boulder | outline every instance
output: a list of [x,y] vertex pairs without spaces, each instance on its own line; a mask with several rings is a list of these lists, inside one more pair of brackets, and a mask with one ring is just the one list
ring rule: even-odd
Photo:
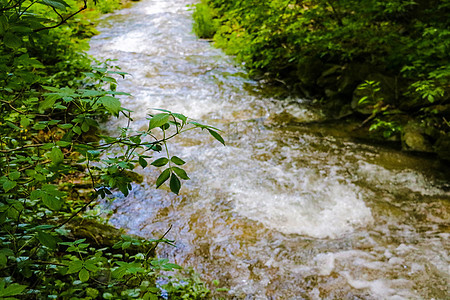
[[402,146],[403,150],[410,151],[430,152],[434,152],[431,144],[428,137],[425,133],[425,128],[418,123],[414,121],[410,121],[403,129],[402,136],[401,135]]
[[321,60],[316,58],[312,58],[308,60],[301,62],[297,65],[297,70],[296,75],[302,86],[312,88],[316,85],[316,80],[321,76],[324,66]]

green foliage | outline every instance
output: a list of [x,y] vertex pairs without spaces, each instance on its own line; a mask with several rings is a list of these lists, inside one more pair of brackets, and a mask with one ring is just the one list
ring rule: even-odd
[[89,6],[94,7],[95,5],[95,9],[99,12],[103,14],[112,12],[122,7],[122,1],[120,0],[110,0],[94,1],[89,0]]
[[195,3],[195,8],[193,13],[193,17],[194,21],[193,29],[196,35],[201,38],[212,38],[216,32],[219,26],[219,22],[216,17],[216,13],[208,6],[204,0],[196,5]]
[[[177,270],[179,266],[154,257],[154,250],[159,243],[173,243],[165,238],[147,241],[126,237],[111,248],[98,245],[73,237],[66,225],[95,204],[97,199],[107,197],[115,188],[127,196],[132,187],[133,176],[131,171],[138,165],[143,168],[167,166],[156,183],[159,187],[170,178],[170,189],[178,194],[181,188],[181,181],[190,179],[182,167],[186,163],[181,158],[169,154],[168,140],[190,129],[205,129],[219,142],[224,143],[216,128],[194,122],[183,115],[164,110],[160,113],[149,116],[148,130],[135,132],[128,127],[121,128],[119,136],[101,136],[98,123],[111,116],[131,119],[131,112],[121,106],[119,96],[128,94],[117,91],[117,77],[128,75],[108,62],[94,64],[83,51],[87,49],[86,38],[95,33],[88,18],[97,13],[86,10],[87,2],[57,0],[31,1],[12,0],[0,2],[0,298],[28,298],[92,299],[100,297],[107,299],[127,299],[132,298],[157,299],[164,291],[156,283],[156,278],[164,277],[163,272]],[[91,192],[86,198],[78,198],[74,192],[78,180],[91,187]],[[163,149],[166,156],[148,164],[147,160]]]
[[[294,89],[303,93],[327,100],[334,97],[345,103],[345,99],[351,99],[352,93],[358,85],[366,80],[371,72],[391,77],[396,86],[390,91],[382,91],[391,93],[394,100],[384,99],[389,105],[388,110],[400,110],[415,117],[419,115],[423,119],[440,117],[438,129],[442,131],[449,131],[443,126],[445,115],[431,116],[423,109],[431,104],[436,105],[448,104],[450,97],[450,81],[449,58],[450,38],[449,23],[450,1],[446,0],[423,1],[419,0],[370,0],[363,3],[353,0],[336,1],[322,0],[292,1],[282,0],[261,1],[239,0],[228,1],[220,0],[208,0],[207,4],[215,11],[221,24],[214,37],[215,44],[244,63],[253,75],[270,74],[270,78],[280,78]],[[378,102],[367,98],[360,104],[369,105],[365,101]],[[324,93],[326,89],[332,93]]]
[[376,118],[372,124],[369,129],[371,131],[381,132],[383,137],[387,139],[391,137],[400,133],[402,128],[401,127],[396,121],[387,121]]
[[378,97],[377,94],[381,89],[380,87],[380,83],[379,82],[371,81],[367,81],[366,79],[365,83],[362,84],[357,88],[361,90],[366,90],[370,93],[368,94],[370,95],[362,97],[358,102],[358,104],[373,103],[371,104],[383,101],[383,98]]
[[179,275],[174,277],[170,276],[165,284],[162,284],[162,288],[174,299],[193,299],[195,300],[200,299],[204,299],[209,296],[211,292],[200,279],[197,273],[196,273],[191,269],[183,271],[185,272],[184,276]]

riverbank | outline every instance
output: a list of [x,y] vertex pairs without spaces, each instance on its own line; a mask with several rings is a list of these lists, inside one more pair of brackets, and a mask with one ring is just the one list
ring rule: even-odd
[[[365,143],[349,137],[335,123],[323,123],[321,114],[301,98],[294,97],[281,101],[283,88],[275,94],[250,78],[244,68],[207,41],[196,38],[192,33],[192,11],[187,6],[192,0],[150,0],[137,3],[131,8],[103,18],[98,28],[102,33],[91,40],[91,55],[116,59],[122,68],[134,76],[119,82],[122,89],[133,92],[133,97],[122,97],[123,105],[136,112],[132,126],[135,131],[147,127],[146,113],[154,108],[163,107],[172,111],[182,111],[187,115],[221,129],[228,147],[224,147],[207,135],[191,132],[176,139],[170,148],[186,157],[186,170],[191,179],[176,196],[167,188],[153,189],[157,172],[150,168],[136,170],[144,177],[143,183],[135,186],[126,198],[114,192],[115,200],[105,205],[112,213],[110,221],[114,226],[148,238],[157,237],[173,226],[168,236],[177,246],[160,245],[157,253],[183,266],[192,266],[206,283],[217,281],[229,291],[218,296],[227,299],[289,299],[294,298],[317,299],[387,299],[391,298],[420,299],[444,299],[448,274],[446,257],[441,254],[448,252],[449,188],[447,176],[435,167],[440,162],[422,155],[413,155],[394,148]],[[119,119],[111,119],[104,128],[110,134],[125,123]]]
[[450,119],[449,88],[450,72],[449,65],[448,22],[447,18],[449,6],[441,1],[398,2],[394,1],[374,2],[364,6],[352,0],[333,3],[326,1],[308,1],[301,4],[289,4],[277,0],[256,4],[251,1],[232,1],[208,0],[197,4],[194,16],[196,23],[194,29],[200,37],[213,38],[214,44],[243,63],[253,77],[266,79],[270,84],[282,86],[295,95],[311,99],[319,103],[329,118],[341,120],[350,116],[360,120],[360,128],[364,129],[366,137],[375,140],[386,140],[397,141],[405,151],[436,153],[441,159],[450,160]]
[[[192,273],[185,276],[176,272],[169,276],[162,273],[182,269],[177,265],[155,256],[155,249],[159,243],[173,243],[162,234],[155,238],[146,240],[106,225],[95,207],[100,199],[119,189],[126,196],[131,189],[131,182],[140,178],[131,172],[138,164],[143,168],[148,165],[148,154],[160,149],[167,139],[147,141],[142,137],[148,133],[129,133],[127,126],[118,129],[123,133],[109,136],[101,134],[101,124],[110,118],[123,117],[131,122],[130,111],[122,107],[118,96],[129,95],[118,90],[117,78],[127,75],[109,61],[99,62],[87,55],[88,39],[99,33],[95,28],[96,18],[101,14],[122,8],[121,2],[114,0],[99,2],[98,7],[87,1],[55,1],[33,2],[25,6],[23,2],[14,0],[0,6],[0,241],[0,298],[17,299],[55,298],[62,299],[107,299],[128,298],[154,299],[162,295],[179,297],[194,294],[201,298],[210,292]],[[167,126],[168,114],[165,122],[158,120],[158,126]],[[163,277],[164,283],[155,283]],[[117,153],[109,154],[113,147]],[[150,124],[154,123],[153,118],[149,116]]]

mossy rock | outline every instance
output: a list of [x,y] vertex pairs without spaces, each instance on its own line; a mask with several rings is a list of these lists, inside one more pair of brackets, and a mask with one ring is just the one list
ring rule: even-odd
[[304,87],[308,88],[312,88],[316,85],[316,80],[320,77],[324,69],[324,65],[320,59],[311,58],[302,62],[297,65],[297,70],[296,74],[298,79]]
[[362,79],[367,77],[369,75],[372,68],[371,66],[367,64],[356,63],[353,63],[343,66],[342,75],[338,79],[337,86],[338,84],[338,93],[351,97],[355,89]]
[[402,146],[403,150],[409,151],[430,152],[434,152],[433,148],[429,140],[429,138],[425,133],[425,128],[418,123],[414,121],[410,121],[403,129],[402,136],[401,135]]
[[[83,218],[79,218],[75,218],[65,225],[65,228],[69,230],[68,238],[73,240],[84,239],[92,245],[103,248],[104,247],[112,248],[117,243],[123,240],[122,236],[125,235],[124,229],[118,229],[110,225],[101,223],[94,219]],[[133,244],[126,251],[130,253],[145,253],[149,250],[142,246],[138,246]],[[138,240],[144,240],[144,238],[135,235],[125,234],[131,237]],[[149,254],[153,256],[155,255],[154,250]]]

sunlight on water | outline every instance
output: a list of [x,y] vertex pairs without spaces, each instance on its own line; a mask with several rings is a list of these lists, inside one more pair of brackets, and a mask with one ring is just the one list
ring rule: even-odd
[[[146,180],[142,185],[135,185],[128,198],[116,194],[116,199],[104,208],[114,211],[110,223],[146,237],[158,237],[173,225],[169,238],[176,240],[177,247],[161,246],[159,254],[185,266],[192,266],[207,280],[219,279],[222,284],[230,289],[225,298],[255,299],[445,299],[448,290],[450,197],[448,181],[440,176],[435,162],[389,149],[356,143],[344,135],[332,136],[333,125],[315,125],[314,129],[305,123],[323,119],[322,114],[313,109],[302,99],[275,100],[261,93],[259,84],[248,79],[243,68],[205,41],[200,41],[191,33],[190,1],[147,1],[136,3],[133,7],[104,17],[99,27],[102,33],[91,40],[91,53],[97,57],[116,59],[123,70],[131,74],[127,80],[119,80],[119,89],[132,93],[133,97],[122,97],[123,106],[133,110],[134,130],[145,130],[149,123],[145,118],[152,108],[165,108],[221,128],[228,145],[224,147],[204,133],[190,132],[172,142],[170,152],[187,159],[186,169],[192,180],[185,182],[180,196],[173,195],[165,188],[153,190],[158,170],[137,168]],[[124,120],[111,120],[104,129],[114,131]]]

